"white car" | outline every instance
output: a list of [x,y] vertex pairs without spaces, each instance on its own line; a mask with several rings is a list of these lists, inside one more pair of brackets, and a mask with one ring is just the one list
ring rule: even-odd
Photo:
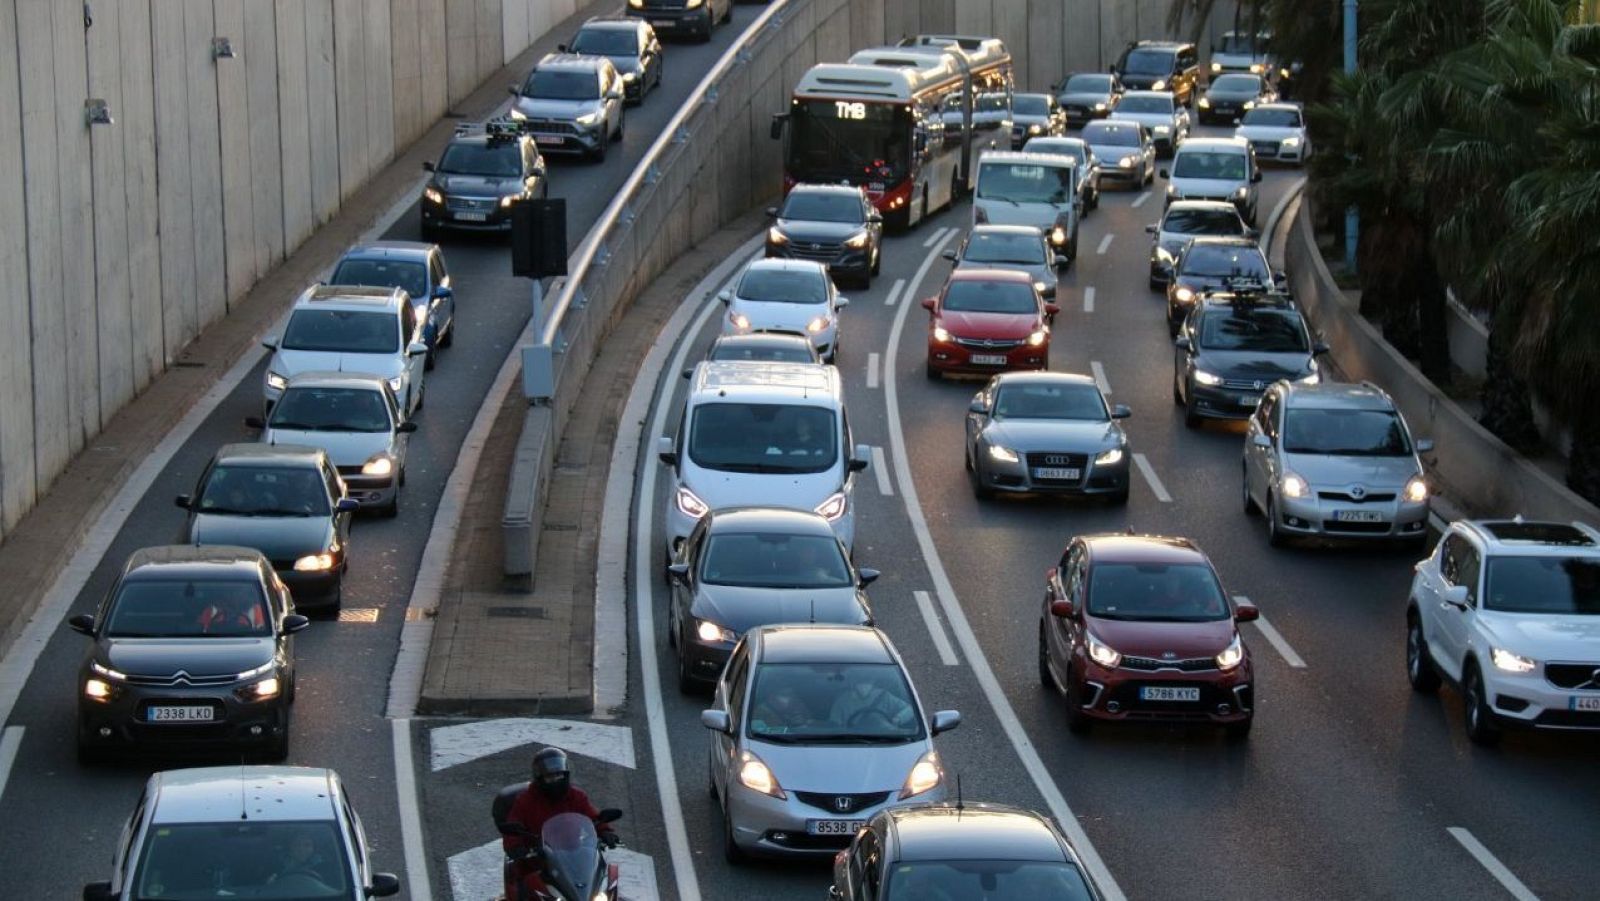
[[721,291],[717,297],[727,306],[722,328],[723,336],[768,332],[807,336],[824,362],[834,363],[838,347],[838,314],[850,301],[837,293],[825,265],[813,261],[781,259],[763,259],[749,263],[734,289]]
[[1494,744],[1505,726],[1564,730],[1600,730],[1600,531],[1586,524],[1527,521],[1517,519],[1452,522],[1433,554],[1417,564],[1407,607],[1407,673],[1414,690],[1432,694],[1444,679],[1460,688],[1468,737],[1480,745]]
[[262,342],[272,353],[263,384],[264,413],[268,417],[293,376],[310,371],[371,374],[386,380],[399,401],[408,420],[423,402],[425,360],[428,352],[424,331],[425,323],[418,320],[409,295],[403,289],[319,285],[307,290],[295,303],[283,335]]
[[1260,105],[1246,111],[1235,130],[1234,136],[1249,141],[1258,161],[1276,161],[1303,165],[1312,155],[1312,146],[1301,104],[1279,102]]

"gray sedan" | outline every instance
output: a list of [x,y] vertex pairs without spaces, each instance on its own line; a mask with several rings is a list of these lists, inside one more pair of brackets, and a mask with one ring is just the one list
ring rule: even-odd
[[943,257],[956,263],[955,269],[997,269],[1018,271],[1032,278],[1036,290],[1048,300],[1055,298],[1057,287],[1057,268],[1067,264],[1067,258],[1052,252],[1041,229],[1031,226],[1001,225],[979,225],[974,227],[958,248],[944,251]]
[[1109,408],[1096,383],[1087,376],[1052,372],[1019,372],[997,375],[974,397],[967,416],[965,465],[976,497],[987,500],[998,492],[1103,495],[1116,504],[1126,503],[1129,489],[1129,455],[1125,433],[1116,421],[1132,414],[1124,404]]
[[1190,117],[1187,107],[1177,103],[1172,92],[1140,91],[1131,91],[1126,93],[1115,111],[1109,118],[1115,121],[1134,121],[1149,130],[1158,155],[1170,156],[1187,137],[1190,131]]

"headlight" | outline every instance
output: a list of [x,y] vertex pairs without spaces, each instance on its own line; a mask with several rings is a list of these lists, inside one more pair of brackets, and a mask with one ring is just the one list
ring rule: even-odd
[[1048,338],[1048,332],[1044,329],[1037,329],[1029,334],[1027,341],[1028,345],[1034,347],[1042,346]]
[[1037,135],[1042,133],[1042,125],[1035,123],[1028,126],[1028,134]]
[[1198,107],[1204,109],[1210,109],[1211,104],[1208,98],[1203,97],[1198,100]]
[[1100,112],[1106,111],[1108,107],[1106,103],[1102,102],[1097,102],[1094,106],[1094,110]]
[[936,752],[928,750],[917,762],[911,770],[898,796],[901,801],[924,793],[938,786],[943,781]]
[[1286,472],[1281,479],[1280,485],[1283,495],[1290,498],[1302,498],[1307,496],[1309,492],[1308,486],[1305,480],[1297,474],[1290,472]]
[[729,314],[729,322],[737,329],[742,331],[750,329],[750,323],[748,317],[741,313],[733,312]]
[[1167,89],[1167,81],[1163,79],[1157,79],[1151,86],[1150,90],[1155,91],[1161,91]]
[[778,245],[783,245],[789,243],[789,238],[776,227],[769,227],[767,235],[767,242]]
[[112,697],[113,689],[109,683],[101,679],[91,678],[84,682],[84,695],[92,700],[105,701]]
[[1213,61],[1210,65],[1210,69],[1212,73],[1220,73],[1222,69],[1221,63]]
[[1129,155],[1124,157],[1119,160],[1119,166],[1122,168],[1130,168],[1134,166],[1138,160],[1137,157]]
[[1321,373],[1313,369],[1295,380],[1298,384],[1319,384],[1321,380]]
[[869,236],[867,232],[863,232],[852,236],[844,241],[844,246],[854,249],[858,249],[865,248],[869,242]]
[[837,521],[848,511],[848,496],[841,491],[831,495],[815,508],[815,512],[831,523]]
[[827,317],[818,316],[809,321],[807,325],[807,331],[812,334],[818,334],[825,330],[829,324]]
[[1248,110],[1253,109],[1256,105],[1256,101],[1245,101],[1242,105],[1242,109]]
[[621,78],[626,83],[630,83],[638,79],[637,73],[629,71],[631,72],[622,73]]
[[1182,194],[1178,187],[1169,184],[1166,190],[1166,194],[1169,201],[1176,199],[1182,199]]
[[688,487],[678,487],[675,500],[678,510],[687,516],[697,519],[709,512],[709,506],[696,495]]
[[697,8],[703,4],[703,0],[686,0],[683,8],[690,9]]
[[1290,136],[1283,139],[1280,145],[1285,148],[1295,148],[1299,146],[1302,140],[1297,136]]
[[1158,261],[1169,264],[1174,263],[1177,255],[1163,246],[1157,245],[1155,249],[1155,253]]
[[126,680],[126,675],[120,672],[100,664],[97,662],[91,663],[91,671],[109,680],[118,682]]
[[1259,63],[1252,63],[1249,68],[1250,73],[1259,74],[1265,71],[1265,66]]
[[1420,475],[1413,475],[1405,485],[1403,495],[1405,501],[1413,503],[1422,503],[1428,499],[1428,489],[1424,478]]
[[386,380],[391,390],[397,394],[400,393],[404,385],[404,380],[403,376],[397,376]]
[[575,122],[580,126],[589,127],[598,123],[601,117],[601,112],[597,110],[586,114],[580,115],[575,118]]
[[949,332],[941,326],[934,326],[932,332],[934,340],[941,343],[947,343],[951,341],[951,336]]
[[253,700],[268,700],[279,695],[281,688],[280,680],[275,676],[254,683],[241,689],[241,693],[247,698]]
[[1019,462],[1019,455],[1014,451],[1003,446],[991,444],[988,449],[988,453],[991,459],[1002,462],[1011,463],[1015,463]]
[[1216,386],[1222,384],[1223,379],[1219,376],[1202,369],[1196,369],[1193,374],[1196,382],[1202,385],[1211,386]]
[[1230,644],[1220,653],[1215,658],[1218,668],[1223,671],[1228,671],[1234,669],[1242,662],[1244,651],[1240,636],[1236,632]]
[[1175,299],[1182,303],[1186,303],[1194,299],[1195,293],[1193,290],[1185,286],[1181,286],[1176,289],[1174,293]]
[[510,118],[514,120],[523,120],[528,117],[514,106],[509,111]]
[[436,204],[444,204],[444,194],[432,185],[424,188],[424,198],[429,202]]
[[1114,670],[1120,662],[1122,655],[1118,652],[1102,642],[1092,633],[1086,633],[1088,653],[1092,660],[1104,667]]
[[1244,186],[1240,186],[1234,193],[1235,199],[1242,200],[1248,196],[1248,188]]
[[644,6],[644,0],[628,0],[628,5],[633,8],[638,9],[642,9]]
[[766,765],[757,757],[749,752],[743,752],[739,774],[739,780],[742,785],[755,791],[780,799],[786,799],[786,794]]
[[1280,68],[1279,71],[1280,78],[1286,79],[1290,78],[1291,74],[1290,70],[1287,68]]
[[331,552],[323,552],[315,554],[305,555],[295,561],[293,569],[298,572],[321,572],[333,569],[337,562],[335,555]]
[[281,391],[285,389],[287,384],[287,378],[280,374],[269,370],[266,375],[266,384],[268,388]]
[[394,471],[394,462],[388,455],[379,453],[368,460],[363,465],[361,471],[362,475],[377,476],[388,476]]
[[1050,290],[1050,285],[1041,281],[1034,281],[1033,286],[1038,293],[1043,294]]
[[502,197],[498,205],[503,209],[509,208],[520,199],[520,195],[513,194]]
[[1500,648],[1491,648],[1491,654],[1494,665],[1499,669],[1507,672],[1524,673],[1533,671],[1537,665],[1535,661],[1529,658],[1521,656]]
[[738,636],[734,631],[724,628],[713,622],[702,620],[696,620],[696,633],[703,642],[721,642],[732,643],[737,641]]
[[1094,460],[1095,465],[1100,466],[1109,466],[1121,462],[1124,456],[1124,452],[1122,448],[1118,447],[1107,450],[1098,455]]
[[1067,242],[1067,234],[1065,229],[1060,225],[1055,225],[1050,232],[1050,240],[1052,244],[1063,245]]

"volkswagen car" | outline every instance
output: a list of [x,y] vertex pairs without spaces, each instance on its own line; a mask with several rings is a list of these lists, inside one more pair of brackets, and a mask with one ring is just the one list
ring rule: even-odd
[[966,419],[965,465],[976,496],[982,500],[1000,493],[1035,493],[1103,495],[1116,504],[1128,499],[1130,462],[1126,436],[1118,421],[1132,415],[1125,405],[1110,406],[1090,376],[1053,372],[1020,372],[997,375],[972,399]]
[[929,378],[939,378],[948,373],[990,373],[1010,369],[1048,369],[1051,317],[1060,310],[1055,304],[1045,302],[1029,276],[1011,270],[973,269],[952,272],[939,295],[925,299],[921,305],[930,312],[926,372]]
[[1196,237],[1211,236],[1257,238],[1256,233],[1246,225],[1233,204],[1219,201],[1186,201],[1174,201],[1168,206],[1159,222],[1146,226],[1146,232],[1153,236],[1149,266],[1149,286],[1152,291],[1163,291],[1172,275],[1172,267],[1190,240]]
[[1175,339],[1173,401],[1184,408],[1186,427],[1197,428],[1202,419],[1245,419],[1253,415],[1266,387],[1282,379],[1309,384],[1320,381],[1322,374],[1316,358],[1329,350],[1326,344],[1312,337],[1302,315],[1287,296],[1272,294],[1209,294],[1188,318]]
[[1274,161],[1300,165],[1309,161],[1313,151],[1310,136],[1301,105],[1297,103],[1269,103],[1260,105],[1246,112],[1235,130],[1235,137],[1248,141],[1259,161]]

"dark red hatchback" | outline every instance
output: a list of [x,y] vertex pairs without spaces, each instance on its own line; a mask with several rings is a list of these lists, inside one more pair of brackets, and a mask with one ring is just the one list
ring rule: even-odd
[[1069,728],[1082,733],[1095,720],[1135,720],[1222,724],[1231,738],[1244,738],[1250,730],[1255,704],[1251,658],[1236,624],[1257,619],[1259,611],[1246,601],[1231,601],[1206,555],[1187,538],[1113,534],[1077,537],[1069,544],[1057,566],[1048,570],[1039,628],[1038,666],[1042,685],[1065,695]]
[[946,372],[991,374],[1008,370],[1042,370],[1048,368],[1051,319],[1060,308],[1044,301],[1027,274],[1008,270],[973,269],[952,271],[940,295],[923,300],[922,305],[930,311],[927,366],[928,377],[937,378]]

